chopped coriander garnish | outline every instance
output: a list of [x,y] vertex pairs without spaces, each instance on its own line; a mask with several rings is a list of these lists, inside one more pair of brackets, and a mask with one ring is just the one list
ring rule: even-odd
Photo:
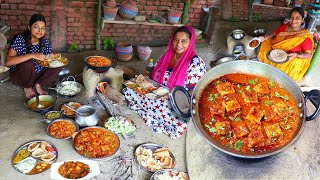
[[242,148],[243,144],[243,141],[239,140],[237,140],[234,145],[234,149],[238,151]]
[[287,130],[291,129],[291,125],[285,125],[285,128],[283,129]]
[[272,102],[268,100],[263,102],[265,103],[264,104],[267,106],[269,106]]
[[215,85],[217,85],[221,84],[221,81],[219,80],[215,82]]
[[241,87],[240,84],[237,84],[237,88],[240,88]]
[[214,101],[215,103],[215,100],[213,95],[210,91],[208,94],[208,101]]
[[251,92],[250,86],[246,86],[246,88],[245,89],[250,92]]
[[234,119],[234,117],[230,116],[229,117],[229,118],[232,122]]
[[271,80],[267,83],[269,84],[269,88],[271,88],[275,86],[275,85],[274,81]]
[[211,127],[210,129],[209,127],[209,132],[216,133],[217,133],[217,129],[215,127]]

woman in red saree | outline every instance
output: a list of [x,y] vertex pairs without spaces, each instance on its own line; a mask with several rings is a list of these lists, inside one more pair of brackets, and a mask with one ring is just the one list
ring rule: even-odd
[[[304,12],[302,8],[293,8],[290,13],[290,19],[288,24],[284,24],[279,27],[273,34],[262,37],[261,38],[262,41],[260,50],[257,58],[261,61],[276,67],[284,72],[291,77],[294,81],[300,81],[309,68],[312,56],[313,46],[313,38],[311,33],[307,30],[301,28],[301,25],[304,21]],[[287,52],[290,60],[285,63],[281,64],[276,64],[268,60],[266,54],[272,49],[281,49]]]

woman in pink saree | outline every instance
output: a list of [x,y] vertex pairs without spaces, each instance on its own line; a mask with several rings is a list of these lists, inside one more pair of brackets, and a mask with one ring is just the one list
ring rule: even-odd
[[[165,53],[163,54],[155,65],[151,74],[151,79],[171,89],[178,85],[184,87],[187,91],[192,91],[195,86],[202,76],[206,73],[206,69],[204,61],[200,57],[196,55],[194,48],[195,42],[195,36],[194,29],[189,26],[182,26],[175,31],[171,37]],[[179,138],[187,128],[188,119],[185,119],[178,116],[173,110],[168,99],[163,98],[152,100],[141,94],[140,94],[129,88],[125,88],[123,92],[126,98],[129,102],[129,107],[140,115],[150,129],[155,132],[165,133],[170,136],[171,139]]]

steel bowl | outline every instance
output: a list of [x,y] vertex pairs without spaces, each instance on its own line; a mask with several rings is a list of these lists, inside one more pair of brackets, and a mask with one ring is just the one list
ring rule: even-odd
[[75,125],[76,128],[74,133],[78,131],[79,131],[79,126],[75,121],[70,119],[62,118],[63,119],[58,119],[54,120],[49,123],[48,124],[46,130],[47,135],[48,135],[53,138],[58,139],[68,139],[72,137],[72,135],[68,136],[70,137],[62,138],[58,138],[53,136],[49,133],[49,129],[52,124],[56,122],[62,121],[66,121],[70,122]]
[[224,57],[212,62],[212,66],[210,67],[213,67],[221,64],[226,62],[233,61],[237,58],[230,56],[226,57]]
[[266,30],[264,29],[257,29],[253,31],[254,38],[255,37],[264,36],[266,34]]
[[[73,142],[73,147],[76,152],[80,155],[87,158],[92,159],[104,159],[109,157],[113,155],[119,150],[120,146],[120,140],[117,134],[113,133],[113,132],[102,127],[94,126],[90,127],[88,127],[81,129],[72,136]],[[75,146],[76,144],[75,145],[76,138],[79,132],[84,131],[88,129],[101,129],[105,131],[107,131],[116,136],[118,142],[118,146],[115,151],[111,154],[103,157],[93,157],[91,158],[89,157],[84,154],[79,153]]]
[[55,106],[56,100],[57,99],[50,95],[39,95],[39,100],[41,104],[45,106],[45,108],[41,109],[37,109],[36,106],[37,106],[37,102],[36,97],[34,97],[28,100],[26,104],[25,102],[25,106],[29,109],[35,112],[41,113],[45,113],[49,111]]

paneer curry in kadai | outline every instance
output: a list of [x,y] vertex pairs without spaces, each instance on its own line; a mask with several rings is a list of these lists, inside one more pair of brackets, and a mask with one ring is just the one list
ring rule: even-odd
[[215,141],[236,151],[247,153],[253,152],[257,153],[271,150],[275,148],[283,146],[290,142],[299,126],[299,122],[298,107],[295,100],[291,94],[276,83],[266,78],[253,75],[243,74],[228,74],[212,81],[204,90],[201,95],[199,103],[199,115],[202,126],[205,130]]

